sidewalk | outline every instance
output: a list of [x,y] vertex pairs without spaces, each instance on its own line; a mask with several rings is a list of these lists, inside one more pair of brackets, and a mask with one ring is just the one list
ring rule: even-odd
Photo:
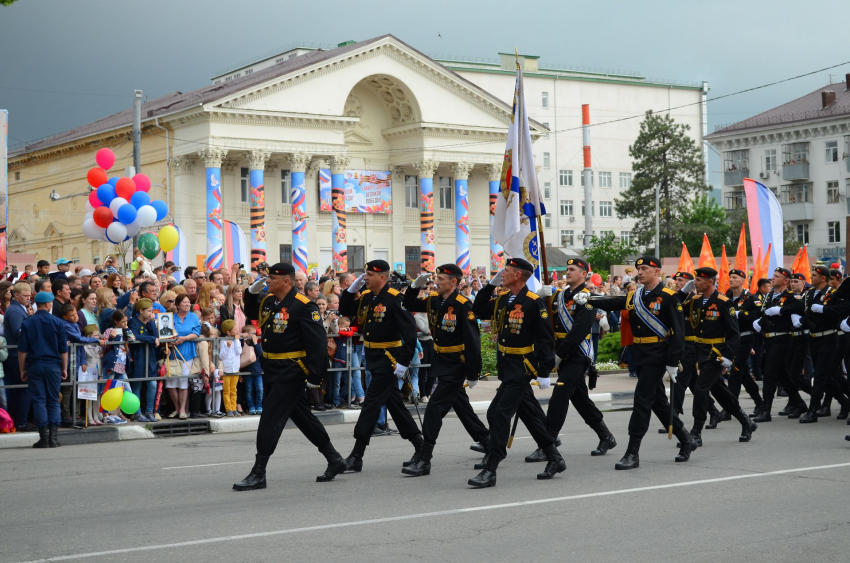
[[[159,423],[130,423],[118,426],[107,426],[85,429],[60,429],[59,437],[62,445],[69,445],[155,438],[154,430],[158,431],[168,426],[192,425],[192,434],[209,432],[214,433],[255,432],[259,424],[259,416],[244,416],[236,418],[175,420],[164,420]],[[601,372],[596,388],[589,393],[594,403],[609,403],[613,401],[632,401],[636,379],[628,377],[627,371]],[[499,386],[499,381],[491,376],[488,381],[481,381],[472,389],[467,390],[473,408],[477,414],[485,414]],[[360,409],[342,409],[314,413],[324,425],[347,424],[354,423],[359,419]],[[0,434],[0,449],[30,447],[38,440],[38,433]],[[535,394],[543,406],[548,405],[551,390],[541,391],[535,388]],[[419,411],[423,414],[427,404],[419,404]],[[188,432],[178,433],[173,435],[188,435]],[[286,427],[294,426],[290,420]],[[409,409],[414,412],[414,407],[410,404]],[[448,416],[454,416],[453,411]]]

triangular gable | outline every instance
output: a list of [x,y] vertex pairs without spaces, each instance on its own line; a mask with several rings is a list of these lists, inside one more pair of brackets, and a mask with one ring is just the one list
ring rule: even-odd
[[48,238],[56,236],[60,236],[63,234],[58,229],[53,222],[50,222],[44,232],[44,238]]

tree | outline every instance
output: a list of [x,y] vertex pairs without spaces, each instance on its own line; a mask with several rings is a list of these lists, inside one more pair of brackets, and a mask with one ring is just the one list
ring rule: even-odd
[[0,0],[0,5],[7,6],[9,6],[18,0]]
[[582,252],[584,257],[590,264],[594,272],[602,270],[606,271],[610,270],[611,265],[618,264],[623,264],[628,256],[636,251],[633,244],[616,238],[612,233],[608,233],[601,237],[592,236],[590,244]]
[[[733,225],[728,222],[726,211],[711,197],[704,195],[691,200],[689,207],[684,211],[682,219],[683,223],[680,227],[681,241],[685,243],[689,250],[698,252],[702,245],[703,235],[707,234],[713,249],[716,253],[720,252],[721,245],[726,245],[728,254],[732,249],[731,241],[733,233]],[[736,238],[739,231],[734,231]]]
[[692,198],[705,192],[708,188],[704,181],[704,166],[700,149],[687,133],[691,129],[688,125],[676,123],[669,115],[657,115],[649,110],[640,127],[640,132],[633,145],[629,146],[629,153],[634,162],[632,167],[634,175],[632,184],[615,203],[618,217],[622,219],[629,217],[637,219],[634,231],[638,245],[647,245],[653,241],[655,229],[655,187],[660,187],[660,249],[655,249],[658,256],[678,255],[681,245],[679,229],[683,221],[683,216]]

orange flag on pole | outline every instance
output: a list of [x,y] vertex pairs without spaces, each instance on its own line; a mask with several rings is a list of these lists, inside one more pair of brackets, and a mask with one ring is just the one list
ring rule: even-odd
[[[769,243],[766,253],[763,258],[760,273],[760,277],[769,279],[771,272],[769,272],[771,251],[772,247],[772,243]],[[776,267],[784,266],[780,264]]]
[[694,273],[694,268],[693,261],[686,246],[684,242],[682,244],[682,253],[681,253],[677,271],[682,272]]
[[722,246],[721,262],[719,271],[718,288],[717,288],[720,293],[725,295],[727,290],[729,289],[729,264],[726,253],[725,245]]
[[746,237],[744,224],[742,224],[736,256],[735,264],[734,268],[743,271],[746,275],[747,269],[747,260]]
[[804,245],[802,252],[799,266],[800,268],[799,272],[805,276],[807,283],[811,283],[811,268],[810,261],[808,255],[807,249],[807,245]]
[[713,254],[707,235],[708,234],[704,234],[704,238],[700,255],[698,267],[710,267],[715,270],[717,270],[717,266]]
[[759,279],[761,279],[761,249],[759,246],[758,250],[758,254],[754,255],[754,259],[752,276],[750,286],[750,292],[754,294],[758,292],[758,288],[757,284]]
[[803,249],[802,247],[798,249],[791,267],[791,273],[797,273],[800,266],[802,255]]

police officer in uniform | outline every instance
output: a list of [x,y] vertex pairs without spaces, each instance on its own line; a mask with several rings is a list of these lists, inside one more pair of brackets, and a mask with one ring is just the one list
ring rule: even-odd
[[[590,453],[594,456],[603,455],[618,444],[604,422],[602,414],[589,397],[585,376],[594,359],[590,333],[597,312],[591,304],[577,305],[572,297],[578,293],[585,293],[589,297],[590,293],[585,284],[587,273],[591,270],[588,262],[579,258],[572,258],[567,261],[565,276],[568,288],[554,292],[552,305],[555,327],[556,368],[558,372],[558,382],[564,385],[554,387],[549,403],[546,416],[547,430],[559,446],[558,435],[565,422],[570,401],[588,425],[597,433],[599,440],[597,448]],[[541,448],[525,458],[525,462],[536,462],[549,461]]]
[[673,290],[664,287],[659,278],[661,263],[655,256],[643,256],[636,261],[637,281],[641,285],[626,296],[610,297],[593,297],[590,302],[597,308],[608,311],[628,310],[630,327],[634,337],[632,351],[634,363],[638,374],[638,381],[635,389],[634,406],[629,425],[629,444],[625,455],[614,467],[619,470],[627,470],[639,467],[639,452],[640,444],[649,427],[650,413],[654,412],[663,424],[667,425],[672,417],[673,429],[682,446],[674,461],[686,463],[697,446],[669,403],[663,381],[665,374],[669,374],[672,385],[676,381],[679,363],[684,349],[684,323],[682,306]]
[[[424,416],[422,432],[424,440],[422,450],[413,463],[403,468],[402,473],[414,476],[429,475],[434,447],[445,416],[458,402],[458,398],[464,393],[464,380],[471,387],[476,386],[481,369],[480,337],[476,318],[472,310],[472,302],[458,293],[458,286],[463,276],[462,270],[454,264],[444,264],[436,269],[436,290],[423,299],[418,298],[416,289],[427,283],[431,274],[423,274],[416,279],[404,296],[404,307],[410,312],[426,312],[434,342],[434,352],[431,369],[438,382],[436,389],[432,394]],[[483,444],[488,443],[486,434],[481,439]]]
[[[371,382],[366,391],[365,403],[354,429],[355,445],[346,461],[351,471],[361,472],[363,463],[363,457],[384,404],[396,424],[402,438],[411,441],[415,450],[411,462],[416,461],[417,454],[421,452],[424,439],[410,413],[404,405],[398,381],[404,377],[415,352],[416,330],[414,318],[410,312],[403,309],[400,292],[387,285],[390,269],[389,264],[383,260],[374,260],[366,264],[365,272],[342,294],[339,309],[341,315],[356,318],[364,338],[366,366],[372,376]],[[365,285],[366,290],[357,295]]]
[[[760,316],[760,301],[744,287],[747,278],[746,273],[738,269],[732,269],[729,273],[729,283],[730,287],[726,294],[735,313],[739,329],[739,336],[738,347],[734,354],[733,364],[727,379],[728,388],[735,398],[739,397],[742,385],[755,404],[754,416],[760,412],[763,407],[763,402],[759,387],[751,375],[748,365],[753,345],[754,332],[752,326],[753,321]],[[724,410],[721,414],[721,420],[731,420],[731,414]]]
[[717,271],[708,266],[696,269],[694,282],[697,293],[691,295],[683,304],[683,308],[692,311],[692,317],[697,320],[694,333],[694,343],[698,368],[698,376],[695,382],[693,408],[694,423],[690,434],[698,446],[702,446],[701,432],[707,418],[706,406],[709,393],[713,395],[725,410],[733,415],[742,425],[742,433],[738,441],[749,442],[758,425],[751,421],[740,406],[737,399],[723,382],[723,371],[732,368],[734,355],[738,348],[739,333],[738,324],[729,299],[715,290]]
[[[544,299],[528,289],[527,284],[535,269],[529,262],[520,258],[509,258],[504,269],[496,275],[476,296],[472,310],[478,318],[490,318],[493,330],[497,337],[497,358],[498,376],[501,383],[487,413],[490,430],[490,449],[478,475],[468,481],[469,485],[478,488],[494,486],[496,482],[496,471],[499,464],[507,455],[506,449],[511,429],[511,419],[519,413],[536,443],[545,453],[549,462],[543,472],[537,475],[538,479],[550,479],[567,468],[554,443],[555,439],[547,432],[545,415],[531,388],[530,382],[536,378],[541,390],[550,386],[549,375],[555,363],[553,330]],[[495,289],[501,285],[506,291],[495,294]]]
[[[257,320],[261,334],[263,352],[261,362],[263,368],[264,402],[256,439],[257,454],[255,464],[247,477],[232,487],[238,491],[266,488],[266,467],[270,457],[274,452],[286,422],[290,418],[304,435],[326,457],[328,465],[324,474],[317,477],[317,482],[331,481],[347,468],[346,463],[333,446],[324,427],[312,412],[305,391],[305,379],[307,388],[318,388],[327,359],[326,341],[327,336],[317,305],[295,290],[295,269],[291,263],[282,262],[268,269],[269,276],[253,283],[245,294],[245,315],[250,320]],[[267,284],[268,293],[260,294]]]
[[801,315],[804,309],[802,301],[797,299],[788,287],[791,276],[791,271],[783,267],[776,267],[771,282],[771,289],[762,302],[762,316],[753,322],[753,329],[763,335],[765,339],[764,350],[765,362],[763,392],[764,408],[760,414],[752,419],[756,422],[770,422],[772,404],[776,391],[777,382],[781,383],[789,395],[789,400],[796,399],[792,404],[803,403],[790,377],[789,366],[791,357],[793,324],[792,315]]
[[[59,399],[61,382],[68,379],[68,347],[66,334],[63,322],[49,311],[55,296],[49,292],[38,292],[35,298],[37,312],[23,321],[18,341],[18,358],[21,381],[27,383],[32,402],[33,413],[40,438],[32,447],[37,448],[59,447],[58,436],[58,428],[61,421],[61,409]],[[71,393],[71,387],[65,391]]]

